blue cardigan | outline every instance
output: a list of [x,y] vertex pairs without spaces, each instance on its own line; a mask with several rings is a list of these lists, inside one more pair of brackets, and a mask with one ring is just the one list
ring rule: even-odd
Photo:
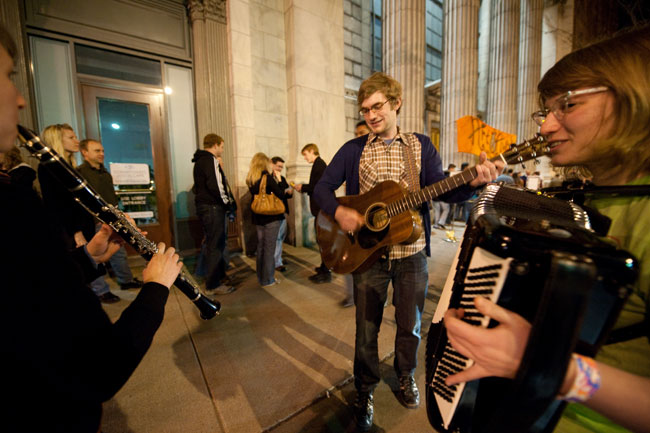
[[[312,196],[324,212],[333,216],[339,204],[334,193],[342,183],[346,181],[346,195],[359,195],[359,166],[361,154],[369,136],[365,135],[346,142],[335,155],[315,188]],[[445,179],[442,167],[442,163],[438,153],[427,136],[415,133],[421,144],[421,159],[420,182],[421,188]],[[449,202],[460,202],[470,198],[474,190],[468,184],[454,191],[441,196],[440,199]],[[422,215],[426,242],[426,254],[430,257],[430,245],[431,227],[428,203],[424,202],[420,209]]]

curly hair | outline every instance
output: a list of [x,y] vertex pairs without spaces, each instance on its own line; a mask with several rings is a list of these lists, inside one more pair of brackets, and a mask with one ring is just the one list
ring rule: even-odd
[[[394,108],[398,99],[401,99],[402,95],[402,87],[400,83],[392,77],[382,72],[376,72],[362,82],[358,92],[357,101],[358,108],[361,108],[361,103],[376,92],[382,92],[390,102],[391,107]],[[397,115],[400,112],[401,106],[397,110]]]
[[8,171],[24,162],[22,155],[19,148],[14,145],[8,152],[4,153],[4,159],[1,163],[0,166],[3,170]]

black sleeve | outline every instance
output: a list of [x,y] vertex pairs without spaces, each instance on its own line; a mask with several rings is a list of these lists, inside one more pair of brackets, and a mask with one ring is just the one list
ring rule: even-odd
[[[283,175],[279,184],[279,185],[282,190],[285,191],[289,188],[289,185],[285,177]],[[285,199],[290,198],[293,196],[293,191],[291,190],[288,191],[290,192],[285,192]]]
[[33,188],[33,183],[36,178],[36,172],[30,167],[24,166],[20,166],[9,171],[9,175],[10,175],[13,183],[26,187]]
[[3,292],[7,297],[0,305],[0,326],[13,331],[0,348],[0,357],[15,379],[9,377],[3,385],[14,401],[33,401],[33,389],[39,389],[39,396],[58,408],[71,411],[79,401],[100,403],[112,397],[128,379],[150,346],[154,335],[163,320],[164,306],[168,297],[168,288],[155,283],[145,284],[134,301],[126,308],[119,319],[113,324],[103,309],[97,297],[86,285],[77,260],[66,251],[63,243],[55,235],[50,221],[43,217],[43,208],[34,194],[32,199],[21,191],[14,193],[3,191],[0,187],[1,203],[13,203],[0,213],[0,236],[7,247],[1,252],[0,271],[3,276]]
[[94,233],[94,219],[84,208],[75,201],[73,195],[41,164],[38,165],[38,176],[44,203],[49,215],[59,226],[63,227],[66,233],[72,237],[77,231],[82,231],[88,240]]
[[302,192],[306,193],[310,195],[312,194],[316,185],[325,172],[327,165],[319,156],[314,163],[310,175],[310,179],[309,184],[302,185]]
[[105,268],[102,264],[97,265],[90,259],[84,247],[79,247],[69,252],[70,256],[78,266],[80,271],[83,276],[83,279],[86,284],[90,283],[100,276],[105,274]]
[[272,193],[282,200],[285,198],[284,188],[279,185],[273,176],[267,173],[265,174],[267,181],[266,189],[267,194]]

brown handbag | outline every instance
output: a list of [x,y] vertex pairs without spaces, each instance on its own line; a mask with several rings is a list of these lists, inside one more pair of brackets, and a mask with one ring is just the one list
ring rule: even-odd
[[267,175],[263,174],[261,180],[259,188],[259,193],[254,196],[251,206],[252,211],[257,214],[266,215],[279,215],[285,213],[285,207],[282,201],[272,193],[268,194],[266,192],[266,183]]

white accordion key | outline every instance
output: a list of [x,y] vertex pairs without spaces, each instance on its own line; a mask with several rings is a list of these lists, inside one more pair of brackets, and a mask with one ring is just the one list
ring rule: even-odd
[[[474,250],[463,285],[455,290],[462,289],[462,295],[459,307],[464,309],[465,313],[462,320],[476,326],[487,327],[490,318],[479,313],[474,304],[474,297],[482,296],[494,302],[498,299],[506,279],[512,258],[501,258],[477,246]],[[444,429],[448,429],[465,387],[465,382],[450,386],[445,385],[445,378],[468,368],[472,366],[474,362],[457,352],[447,340],[445,348],[435,370],[431,385],[444,425]],[[441,296],[441,300],[435,313],[433,322],[440,321],[448,309],[453,285],[453,275],[450,274]],[[456,270],[455,265],[452,269],[453,274]]]

